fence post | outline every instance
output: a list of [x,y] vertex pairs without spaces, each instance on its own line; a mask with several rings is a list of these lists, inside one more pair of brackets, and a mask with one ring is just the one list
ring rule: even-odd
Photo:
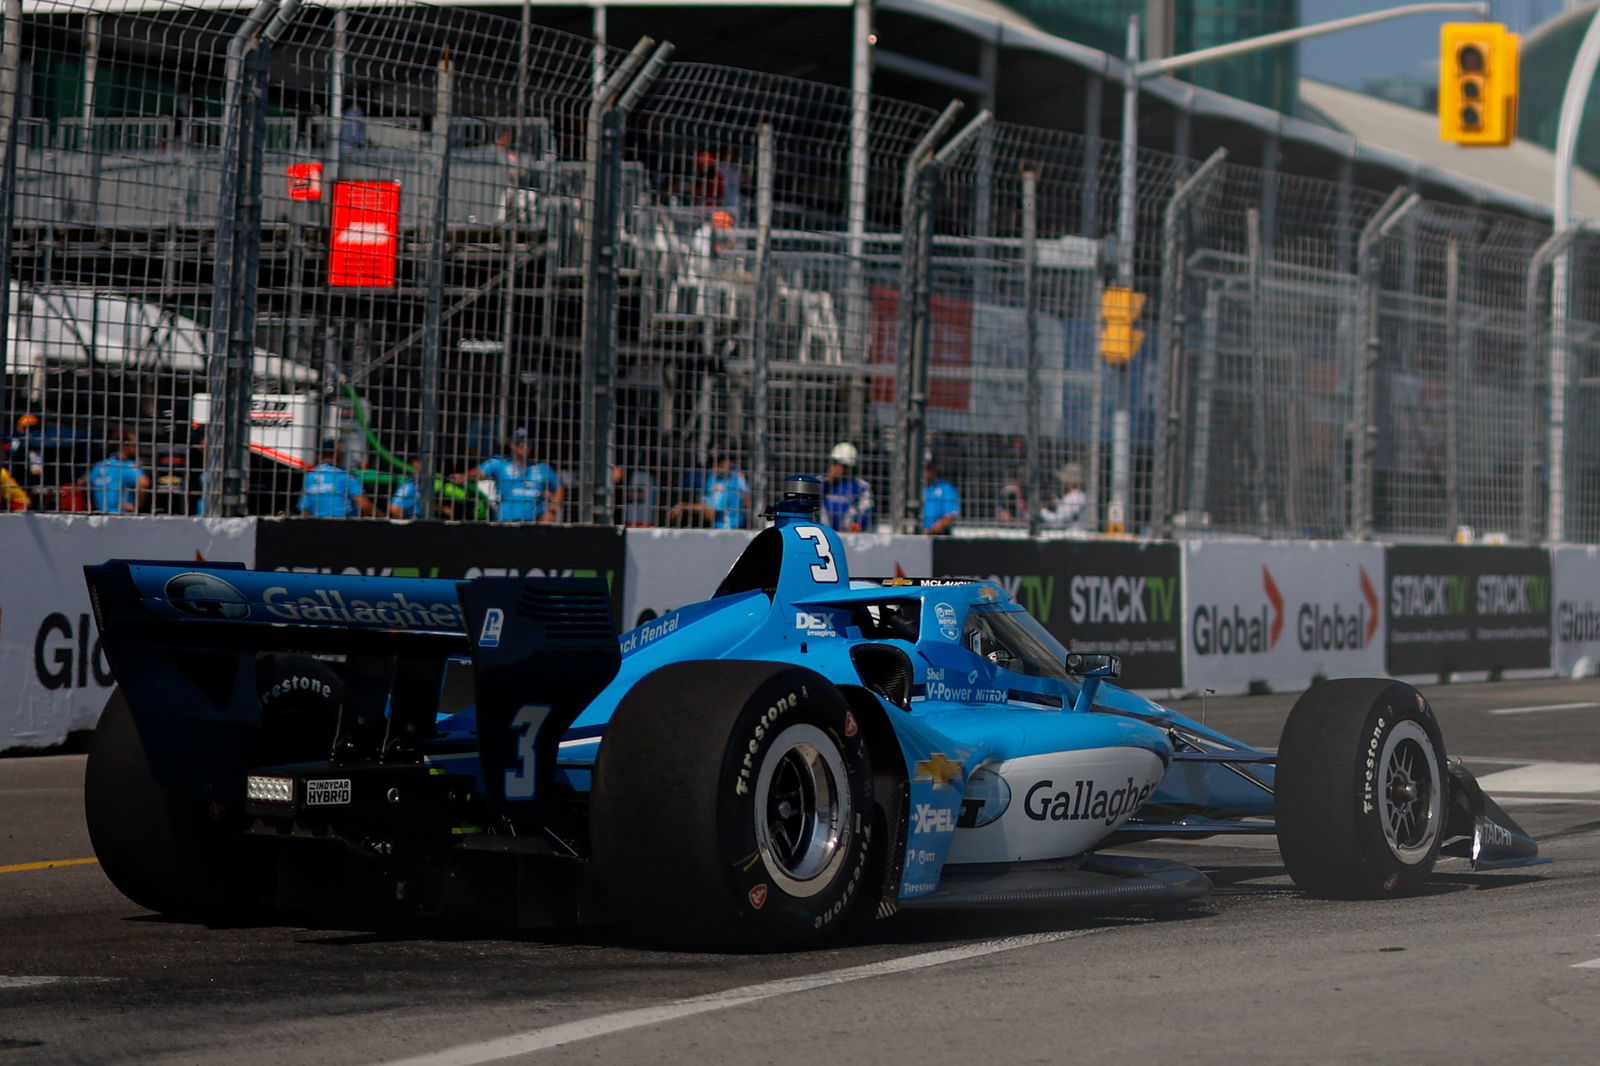
[[1566,436],[1566,413],[1571,339],[1569,334],[1572,288],[1571,282],[1572,260],[1569,247],[1554,258],[1551,274],[1549,353],[1548,361],[1545,445],[1547,450],[1546,477],[1548,484],[1546,504],[1546,540],[1552,543],[1563,543],[1566,538],[1566,491],[1567,487]]
[[1165,370],[1158,379],[1156,407],[1158,417],[1156,449],[1153,457],[1152,494],[1153,529],[1158,537],[1172,537],[1174,529],[1174,513],[1178,510],[1181,428],[1187,401],[1187,367],[1184,332],[1188,319],[1183,305],[1187,238],[1187,213],[1195,199],[1206,189],[1228,155],[1225,149],[1218,148],[1204,163],[1176,187],[1164,211],[1158,335],[1166,351]]
[[1463,332],[1460,323],[1460,247],[1458,239],[1452,238],[1447,241],[1445,269],[1445,451],[1444,459],[1445,535],[1452,538],[1461,524],[1459,461],[1458,379],[1464,365],[1461,349]]
[[1186,509],[1191,518],[1199,518],[1205,524],[1211,453],[1211,429],[1221,317],[1221,284],[1208,284],[1201,319],[1200,367],[1196,377],[1193,442],[1190,451],[1188,489]]
[[673,46],[662,44],[646,63],[646,54],[656,45],[653,39],[643,36],[608,79],[598,87],[589,107],[583,223],[584,284],[583,296],[581,406],[582,416],[578,520],[608,526],[613,519],[613,396],[616,365],[616,334],[617,266],[624,118],[670,54]]
[[94,139],[95,113],[95,100],[98,77],[101,20],[98,14],[85,15],[84,30],[84,61],[82,87],[84,96],[82,117],[80,151],[85,153],[89,169],[88,220],[92,225],[100,222],[99,204],[102,181],[102,158]]
[[1039,300],[1038,265],[1038,173],[1030,163],[1022,169],[1021,228],[1024,291],[1026,386],[1025,398],[1026,410],[1026,490],[1028,503],[1028,533],[1037,537],[1042,527],[1044,503],[1041,464],[1040,360],[1037,311]]
[[21,0],[3,0],[3,36],[0,40],[0,419],[0,432],[9,433],[15,425],[9,389],[10,319],[13,238],[14,232],[19,119],[22,113],[21,44],[22,16]]
[[1397,187],[1363,227],[1357,249],[1357,298],[1361,305],[1361,350],[1353,355],[1355,399],[1351,430],[1349,537],[1359,540],[1371,539],[1373,531],[1373,465],[1376,447],[1376,408],[1377,366],[1381,350],[1380,322],[1381,264],[1376,257],[1379,245],[1405,215],[1421,203],[1420,197],[1401,186]]
[[926,417],[929,369],[932,351],[932,270],[933,232],[943,169],[992,118],[990,111],[981,112],[932,156],[926,154],[960,109],[954,100],[916,146],[908,162],[903,197],[906,207],[902,254],[902,280],[899,383],[900,417],[895,485],[898,498],[892,501],[899,532],[920,532],[921,505],[920,477],[926,443]]
[[1529,431],[1525,436],[1523,471],[1523,539],[1531,543],[1537,539],[1544,524],[1536,520],[1544,511],[1539,496],[1541,443],[1548,431],[1546,402],[1548,397],[1549,376],[1540,372],[1540,330],[1545,318],[1540,312],[1541,282],[1544,272],[1557,257],[1563,255],[1581,231],[1580,225],[1553,232],[1538,248],[1530,261],[1525,278],[1524,315],[1527,340],[1525,351],[1525,373],[1527,380],[1538,384],[1530,390]]
[[963,105],[953,99],[913,148],[906,161],[902,187],[901,279],[897,337],[898,343],[896,397],[900,408],[891,473],[890,515],[892,532],[919,532],[918,479],[922,444],[919,438],[914,454],[911,445],[913,399],[912,333],[920,300],[917,285],[919,275],[925,283],[931,249],[921,249],[922,217],[918,187],[919,178],[931,159],[933,147],[953,122]]
[[227,52],[221,175],[213,284],[212,343],[207,376],[211,402],[204,466],[204,508],[209,516],[239,516],[246,513],[250,399],[252,390],[255,303],[260,246],[260,167],[265,138],[265,97],[270,45],[265,29],[286,26],[300,0],[290,0],[281,12],[278,0],[260,0],[230,41]]
[[1269,440],[1267,423],[1266,396],[1267,387],[1262,316],[1263,311],[1262,278],[1266,251],[1263,246],[1261,211],[1251,206],[1246,213],[1248,257],[1248,303],[1250,311],[1248,331],[1251,375],[1251,400],[1252,426],[1257,444],[1253,466],[1253,475],[1258,536],[1264,539],[1272,537],[1273,525],[1270,503],[1271,489],[1270,465],[1272,461],[1264,444]]
[[926,443],[927,368],[931,338],[931,254],[933,222],[940,177],[938,169],[930,165],[917,168],[905,208],[905,230],[902,253],[899,380],[900,413],[896,465],[899,475],[896,479],[896,532],[919,533],[921,495],[918,488]]
[[433,201],[432,231],[426,272],[421,377],[421,405],[418,444],[419,467],[416,476],[418,515],[424,519],[434,518],[436,509],[434,479],[441,422],[440,402],[442,355],[442,323],[444,272],[450,174],[450,134],[453,115],[453,79],[449,51],[447,46],[436,67],[434,121],[431,140],[437,154]]
[[769,488],[771,404],[770,397],[771,319],[772,307],[771,245],[775,174],[775,151],[773,130],[770,123],[762,122],[758,132],[757,166],[756,231],[753,270],[753,296],[751,302],[751,338],[752,372],[749,439],[751,448],[751,500],[763,503],[773,498]]

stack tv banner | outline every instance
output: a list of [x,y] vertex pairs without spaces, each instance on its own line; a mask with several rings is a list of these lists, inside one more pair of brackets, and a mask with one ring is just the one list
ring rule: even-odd
[[1386,607],[1389,636],[1387,667],[1392,675],[1434,674],[1519,669],[1548,669],[1551,665],[1551,566],[1549,553],[1541,548],[1392,546],[1389,550]]

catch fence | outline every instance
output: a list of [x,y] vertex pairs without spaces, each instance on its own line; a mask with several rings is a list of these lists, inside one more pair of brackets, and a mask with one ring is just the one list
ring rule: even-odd
[[[84,480],[127,431],[151,488],[130,505],[162,513],[296,513],[327,441],[377,515],[633,524],[749,524],[784,475],[827,472],[835,445],[848,442],[876,499],[875,528],[919,530],[926,460],[961,493],[962,527],[1095,531],[1115,522],[1148,534],[1593,540],[1600,536],[1599,299],[1591,290],[1600,242],[1520,217],[1331,180],[1139,151],[1133,288],[1144,296],[1141,350],[1125,365],[1100,358],[1101,311],[1117,260],[1118,145],[756,72],[674,60],[664,41],[618,50],[502,15],[445,7],[330,8],[267,0],[246,14],[170,7],[114,14],[62,2],[26,18],[9,2],[0,75],[0,212],[7,305],[0,369],[8,467],[39,508],[73,510],[101,503]],[[494,458],[520,446],[549,477],[518,483],[496,478]]]

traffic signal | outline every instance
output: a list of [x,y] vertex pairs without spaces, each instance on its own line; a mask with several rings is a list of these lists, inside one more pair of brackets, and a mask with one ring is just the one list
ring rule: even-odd
[[1519,35],[1508,32],[1503,25],[1491,23],[1449,23],[1442,25],[1438,103],[1441,140],[1468,146],[1505,146],[1514,139],[1516,130],[1519,74]]
[[1134,328],[1146,300],[1145,296],[1129,288],[1107,285],[1102,296],[1102,326],[1099,339],[1099,353],[1106,364],[1126,365],[1138,351],[1145,337],[1143,332]]

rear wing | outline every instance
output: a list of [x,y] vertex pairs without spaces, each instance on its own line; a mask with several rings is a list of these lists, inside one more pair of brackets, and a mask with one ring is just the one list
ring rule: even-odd
[[84,569],[101,632],[109,636],[118,624],[143,620],[191,625],[264,626],[408,633],[453,638],[465,647],[465,624],[454,581],[438,579],[307,574],[247,570],[240,564],[208,564],[202,568],[178,563],[114,560]]
[[432,738],[440,715],[466,709],[442,707],[451,661],[472,661],[474,736],[492,805],[532,825],[555,777],[557,747],[570,722],[615,676],[621,655],[606,582],[597,578],[418,579],[251,571],[240,566],[115,560],[84,568],[104,653],[130,707],[156,778],[168,787],[204,794],[226,803],[240,802],[260,717],[260,668],[280,652],[319,653],[342,681],[337,727],[328,752],[332,761],[414,761],[417,742]]

